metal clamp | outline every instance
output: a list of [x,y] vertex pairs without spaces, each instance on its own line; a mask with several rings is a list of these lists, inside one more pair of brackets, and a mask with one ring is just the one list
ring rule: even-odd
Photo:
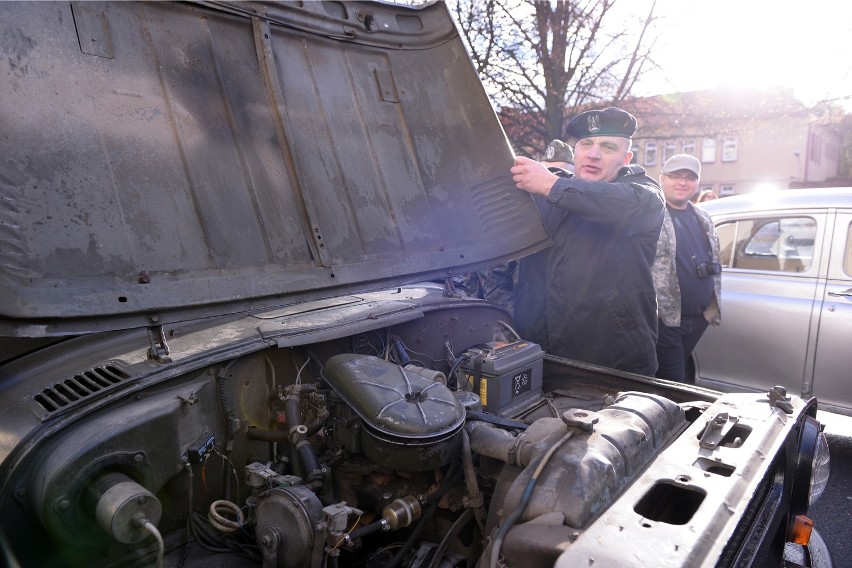
[[727,412],[720,412],[710,419],[700,439],[699,444],[701,448],[713,450],[719,446],[724,438],[735,424],[738,422],[738,417],[731,415]]

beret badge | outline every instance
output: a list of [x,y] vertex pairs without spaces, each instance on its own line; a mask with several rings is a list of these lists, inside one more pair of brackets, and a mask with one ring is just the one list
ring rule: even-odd
[[597,133],[600,129],[600,120],[598,114],[590,114],[588,117],[588,129],[589,133]]

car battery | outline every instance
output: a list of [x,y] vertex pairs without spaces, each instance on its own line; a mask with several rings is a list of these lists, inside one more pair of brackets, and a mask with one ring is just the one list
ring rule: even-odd
[[487,411],[503,417],[509,417],[529,408],[542,400],[543,352],[538,344],[525,341],[501,342],[495,341],[473,347],[464,352],[462,367],[468,382],[467,389],[479,394],[483,408]]

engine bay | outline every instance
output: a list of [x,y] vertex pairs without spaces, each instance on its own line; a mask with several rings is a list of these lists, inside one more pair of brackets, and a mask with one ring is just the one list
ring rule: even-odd
[[[498,308],[476,304],[463,310],[435,310],[411,322],[308,345],[268,348],[206,366],[148,388],[108,406],[48,437],[16,483],[15,510],[30,521],[22,533],[8,535],[14,543],[39,538],[52,547],[21,547],[39,563],[55,556],[70,565],[163,565],[364,566],[467,566],[489,551],[485,535],[544,516],[562,532],[534,540],[499,537],[493,554],[538,555],[535,564],[552,565],[560,549],[551,544],[583,529],[686,424],[682,407],[663,397],[636,392],[615,396],[597,387],[543,390],[543,352],[514,335]],[[122,373],[120,362],[112,361],[111,372]]]
[[[329,317],[340,305],[289,314],[289,319],[247,318],[164,330],[164,353],[126,351],[138,332],[101,342],[71,340],[49,348],[74,353],[73,362],[113,353],[125,353],[24,398],[42,424],[8,461],[14,467],[4,486],[1,516],[6,537],[22,566],[261,566],[269,568],[374,567],[553,566],[583,548],[584,538],[619,520],[622,534],[653,535],[688,555],[692,547],[707,547],[690,536],[694,530],[720,530],[724,518],[705,502],[721,503],[742,491],[742,479],[770,479],[752,443],[769,450],[782,470],[788,458],[779,449],[793,423],[779,422],[775,414],[794,410],[782,396],[772,406],[752,394],[741,404],[731,395],[695,400],[703,391],[552,357],[514,333],[503,310],[478,300],[442,299],[440,286],[422,295],[419,309],[395,324],[383,325],[379,303],[364,303],[364,314],[326,340]],[[102,382],[97,397],[83,390]],[[593,545],[588,558],[600,557],[600,548]],[[273,336],[274,325],[290,330]],[[133,375],[143,366],[154,371]]]
[[453,278],[544,250],[551,242],[535,204],[508,176],[515,153],[474,68],[447,4],[441,2],[7,2],[0,5],[0,24],[13,73],[0,86],[4,115],[3,240],[7,258],[0,270],[0,563],[22,567],[388,568],[636,566],[707,566],[778,566],[793,518],[806,514],[812,487],[826,480],[810,473],[820,457],[816,402],[787,395],[784,389],[731,395],[553,357],[513,331],[509,312],[454,290]]

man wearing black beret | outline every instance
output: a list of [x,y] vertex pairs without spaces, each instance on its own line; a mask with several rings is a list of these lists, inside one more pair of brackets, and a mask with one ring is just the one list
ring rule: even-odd
[[631,164],[631,138],[637,127],[636,118],[622,109],[609,108],[583,112],[571,119],[566,133],[577,140],[574,150],[575,175],[550,171],[538,161],[518,156],[511,170],[517,188],[531,193],[553,242],[550,248],[522,259],[514,299],[514,319],[521,336],[540,344],[549,354],[651,376],[656,372],[657,309],[651,270],[664,214],[664,200],[658,184],[638,166]]

